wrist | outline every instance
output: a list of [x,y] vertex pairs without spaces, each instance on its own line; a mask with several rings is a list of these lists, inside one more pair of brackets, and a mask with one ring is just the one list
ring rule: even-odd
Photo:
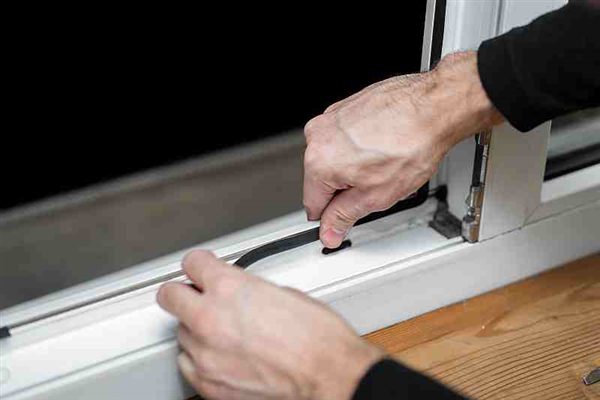
[[330,349],[333,357],[326,361],[324,360],[315,370],[317,377],[313,399],[331,399],[350,400],[359,384],[361,380],[372,366],[385,357],[385,352],[377,347],[365,341],[360,338],[356,337],[356,340],[337,349]]
[[481,82],[477,66],[477,51],[465,51],[446,55],[431,73],[437,90],[434,102],[436,108],[445,116],[440,122],[445,125],[442,130],[444,139],[448,142],[450,147],[462,140],[477,133],[489,129],[505,120],[489,99]]

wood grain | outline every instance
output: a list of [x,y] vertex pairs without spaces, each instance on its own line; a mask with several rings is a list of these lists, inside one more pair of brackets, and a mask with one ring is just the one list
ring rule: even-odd
[[595,255],[523,281],[429,313],[365,336],[368,340],[381,346],[402,362],[439,380],[472,398],[481,399],[600,399],[600,383],[585,387],[580,379],[595,366],[600,366],[600,255]]

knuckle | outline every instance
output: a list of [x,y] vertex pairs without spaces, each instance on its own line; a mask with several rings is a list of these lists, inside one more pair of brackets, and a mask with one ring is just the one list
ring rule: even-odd
[[213,326],[212,319],[208,316],[208,312],[201,317],[197,316],[193,319],[189,325],[190,331],[196,336],[204,338],[209,334],[208,329]]
[[201,376],[205,376],[209,375],[212,370],[212,361],[209,353],[205,351],[199,350],[200,351],[195,351],[192,355],[194,366],[198,375]]
[[381,205],[381,200],[378,196],[372,195],[370,195],[365,197],[363,201],[364,207],[368,212],[377,210]]
[[212,339],[211,337],[211,344],[217,347],[228,348],[234,350],[239,350],[242,346],[242,340],[239,333],[235,329],[232,325],[228,325],[220,329],[217,336],[216,334]]
[[305,170],[307,169],[311,169],[317,165],[318,156],[317,153],[316,149],[314,146],[308,145],[304,153],[304,157],[303,159]]
[[386,209],[388,204],[386,196],[383,196],[378,192],[366,194],[357,204],[357,208],[359,208],[361,212],[361,216],[365,215],[372,212],[379,211]]
[[319,160],[323,159],[318,155],[319,151],[315,149],[309,149],[305,152],[304,161],[304,178],[306,183],[312,183],[324,174],[325,165]]
[[318,126],[320,122],[320,116],[318,116],[313,118],[306,123],[304,127],[304,133],[306,137],[309,137],[316,131]]
[[236,291],[237,287],[237,283],[235,279],[231,276],[222,274],[215,280],[212,286],[212,290],[215,295],[219,297],[228,297],[232,295]]
[[[204,339],[209,336],[218,328],[218,321],[214,313],[210,308],[206,307],[201,310],[196,309],[190,310],[188,319],[182,322],[185,326],[191,337]],[[181,337],[185,337],[186,335],[180,330]]]
[[326,114],[322,114],[313,118],[306,123],[304,127],[304,133],[307,140],[310,140],[314,135],[319,133],[325,131],[330,121],[330,116]]
[[334,218],[338,221],[343,223],[346,225],[351,225],[359,218],[355,217],[356,213],[352,210],[338,208],[334,210]]
[[305,178],[310,182],[326,181],[334,178],[340,174],[331,163],[327,162],[327,157],[323,155],[323,149],[315,149],[317,148],[306,151],[304,161]]

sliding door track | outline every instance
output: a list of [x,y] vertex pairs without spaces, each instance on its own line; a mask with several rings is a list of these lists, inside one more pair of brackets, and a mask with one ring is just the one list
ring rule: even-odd
[[[149,279],[117,289],[93,296],[88,299],[82,300],[69,305],[60,307],[16,321],[0,327],[0,339],[10,337],[12,330],[35,322],[84,307],[141,289],[179,278],[184,276],[183,270],[179,270],[162,274],[156,277]],[[267,243],[248,248],[219,257],[227,263],[235,260],[234,264],[244,269],[265,258],[305,245],[319,240],[319,227],[314,227]],[[425,202],[429,196],[429,184],[427,183],[416,192],[407,198],[400,201],[387,210],[373,213],[357,221],[356,226],[371,222],[396,213],[419,206]],[[350,242],[346,239],[338,249],[324,249],[323,254],[326,255],[350,246]]]

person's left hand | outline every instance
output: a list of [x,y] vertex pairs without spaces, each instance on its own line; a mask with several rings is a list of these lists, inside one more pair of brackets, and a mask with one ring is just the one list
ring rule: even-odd
[[346,323],[324,305],[293,289],[278,287],[215,258],[210,252],[193,251],[183,260],[183,268],[198,290],[181,283],[167,283],[159,290],[158,301],[162,308],[175,316],[181,322],[178,338],[183,351],[178,360],[182,374],[204,398],[214,399],[350,399],[358,383],[370,366],[384,356],[382,351],[358,337]]

